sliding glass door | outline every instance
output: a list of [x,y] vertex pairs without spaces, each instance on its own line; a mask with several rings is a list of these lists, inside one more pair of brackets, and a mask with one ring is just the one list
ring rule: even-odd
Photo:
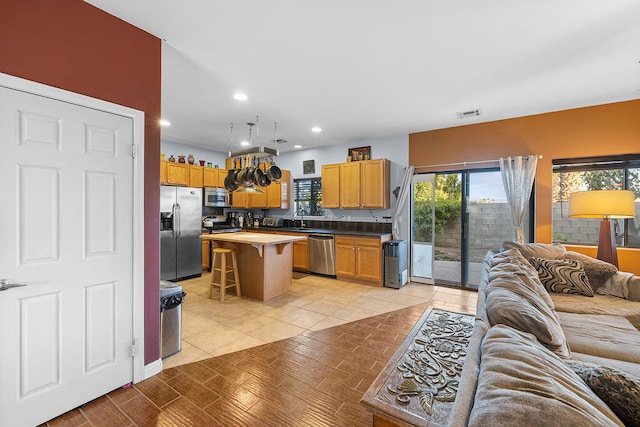
[[485,169],[431,174],[419,174],[414,176],[411,205],[412,211],[411,258],[411,280],[417,282],[441,284],[473,288],[477,287],[481,261],[489,250],[498,251],[505,240],[514,240],[515,233],[499,170],[495,169]]
[[413,176],[411,198],[411,216],[412,220],[411,233],[411,281],[425,283],[433,283],[434,224],[433,207],[435,174],[420,174]]

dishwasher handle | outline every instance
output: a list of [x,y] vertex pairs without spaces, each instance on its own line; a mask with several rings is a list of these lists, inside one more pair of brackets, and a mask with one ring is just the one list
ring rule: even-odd
[[333,240],[334,238],[334,236],[332,235],[328,235],[315,234],[307,236],[309,239],[324,240]]

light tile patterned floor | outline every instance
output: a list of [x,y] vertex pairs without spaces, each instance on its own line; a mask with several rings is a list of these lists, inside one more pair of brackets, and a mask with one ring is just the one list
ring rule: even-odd
[[162,363],[165,369],[299,335],[307,331],[316,331],[427,302],[433,306],[456,311],[475,312],[477,292],[415,283],[410,283],[399,289],[376,287],[346,282],[322,276],[295,274],[289,292],[265,302],[235,296],[233,291],[227,293],[224,304],[220,303],[215,292],[215,299],[210,299],[209,273],[201,277],[180,282],[187,295],[183,306],[183,330],[182,351],[165,359]]

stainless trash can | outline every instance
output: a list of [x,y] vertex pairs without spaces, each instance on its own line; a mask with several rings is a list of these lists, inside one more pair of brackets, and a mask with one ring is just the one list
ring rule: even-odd
[[407,240],[391,240],[383,243],[384,271],[384,287],[399,288],[408,282],[407,256]]
[[166,281],[161,281],[160,286],[161,331],[161,358],[163,359],[176,353],[181,351],[182,322],[181,317],[182,303],[186,295],[183,291],[181,285]]

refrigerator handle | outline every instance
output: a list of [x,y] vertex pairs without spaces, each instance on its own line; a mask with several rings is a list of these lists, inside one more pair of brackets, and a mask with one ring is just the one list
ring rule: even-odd
[[180,204],[176,204],[176,208],[177,232],[177,236],[180,237],[181,235],[181,209]]
[[172,235],[175,239],[176,235],[177,221],[177,215],[176,206],[175,202],[172,206]]

